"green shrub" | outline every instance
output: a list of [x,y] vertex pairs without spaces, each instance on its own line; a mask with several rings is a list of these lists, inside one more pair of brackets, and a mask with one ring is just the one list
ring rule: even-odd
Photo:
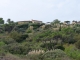
[[28,46],[27,46],[17,43],[13,43],[11,44],[10,44],[3,46],[3,49],[7,51],[5,52],[9,52],[13,54],[25,55],[32,49]]
[[16,43],[16,41],[14,39],[10,38],[5,38],[1,40],[6,44],[9,44]]
[[18,31],[15,31],[11,32],[9,36],[11,36],[9,37],[17,41],[18,42],[20,42],[21,41],[20,36],[21,38],[21,33],[16,32]]
[[57,49],[65,50],[65,48],[63,46],[59,45],[55,45],[54,48]]
[[23,40],[25,40],[28,36],[28,34],[22,34],[20,38]]
[[24,41],[28,36],[28,34],[17,33],[19,32],[15,31],[12,31],[14,32],[11,32],[9,36],[11,36],[9,37],[15,40],[15,41],[19,43],[20,42]]
[[0,47],[4,45],[6,44],[4,42],[0,42]]
[[47,51],[47,52],[43,54],[43,60],[58,60],[59,59],[60,60],[65,57],[67,57],[64,51],[63,51],[59,49],[54,49],[56,50]]
[[48,50],[49,48],[49,50],[53,49],[53,48],[55,44],[53,43],[45,43],[41,44],[41,46],[42,48],[46,48]]
[[31,33],[33,31],[29,29],[28,28],[27,33]]
[[79,50],[80,48],[80,40],[76,42],[75,45]]
[[70,45],[72,46],[69,46],[66,48],[65,49],[66,54],[70,57],[76,60],[80,60],[80,50],[79,50],[75,47],[73,46],[75,45]]

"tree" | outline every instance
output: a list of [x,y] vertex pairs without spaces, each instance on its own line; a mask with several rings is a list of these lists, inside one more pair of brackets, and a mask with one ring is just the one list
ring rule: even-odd
[[14,21],[11,21],[11,19],[7,19],[8,24],[14,24]]
[[59,31],[63,30],[62,29],[62,26],[60,26],[64,24],[61,22],[60,23]]
[[12,19],[7,19],[8,24],[10,24],[11,20]]
[[57,19],[56,19],[52,22],[55,24],[59,23],[61,22]]
[[4,30],[10,33],[13,29],[15,26],[14,24],[4,24]]
[[4,22],[3,18],[0,18],[0,24],[4,24]]
[[65,22],[67,25],[70,24],[70,21],[65,21]]

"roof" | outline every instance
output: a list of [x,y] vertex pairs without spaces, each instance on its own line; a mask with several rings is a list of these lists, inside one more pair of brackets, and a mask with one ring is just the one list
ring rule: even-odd
[[66,22],[71,22],[69,21],[63,21]]
[[78,22],[73,20],[72,22],[76,22],[76,23]]
[[17,21],[20,22],[32,22],[30,21]]
[[33,21],[37,21],[41,22],[43,21],[35,20],[31,20]]

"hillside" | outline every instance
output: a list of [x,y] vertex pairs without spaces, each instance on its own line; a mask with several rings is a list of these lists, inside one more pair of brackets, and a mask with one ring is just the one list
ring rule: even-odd
[[45,24],[46,23],[31,23],[23,24],[19,24],[15,22],[11,22],[10,24],[10,22],[6,24],[1,24],[0,27],[0,60],[54,60],[52,59],[57,60],[80,60],[80,24],[69,24],[69,21],[66,21],[67,24],[61,23],[59,22],[61,21],[55,20],[53,22]]

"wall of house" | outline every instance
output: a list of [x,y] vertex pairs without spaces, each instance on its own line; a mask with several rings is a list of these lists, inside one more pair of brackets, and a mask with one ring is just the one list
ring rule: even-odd
[[18,22],[18,24],[23,24],[32,23],[29,21],[22,21]]
[[32,23],[40,23],[41,25],[42,21],[32,21]]

